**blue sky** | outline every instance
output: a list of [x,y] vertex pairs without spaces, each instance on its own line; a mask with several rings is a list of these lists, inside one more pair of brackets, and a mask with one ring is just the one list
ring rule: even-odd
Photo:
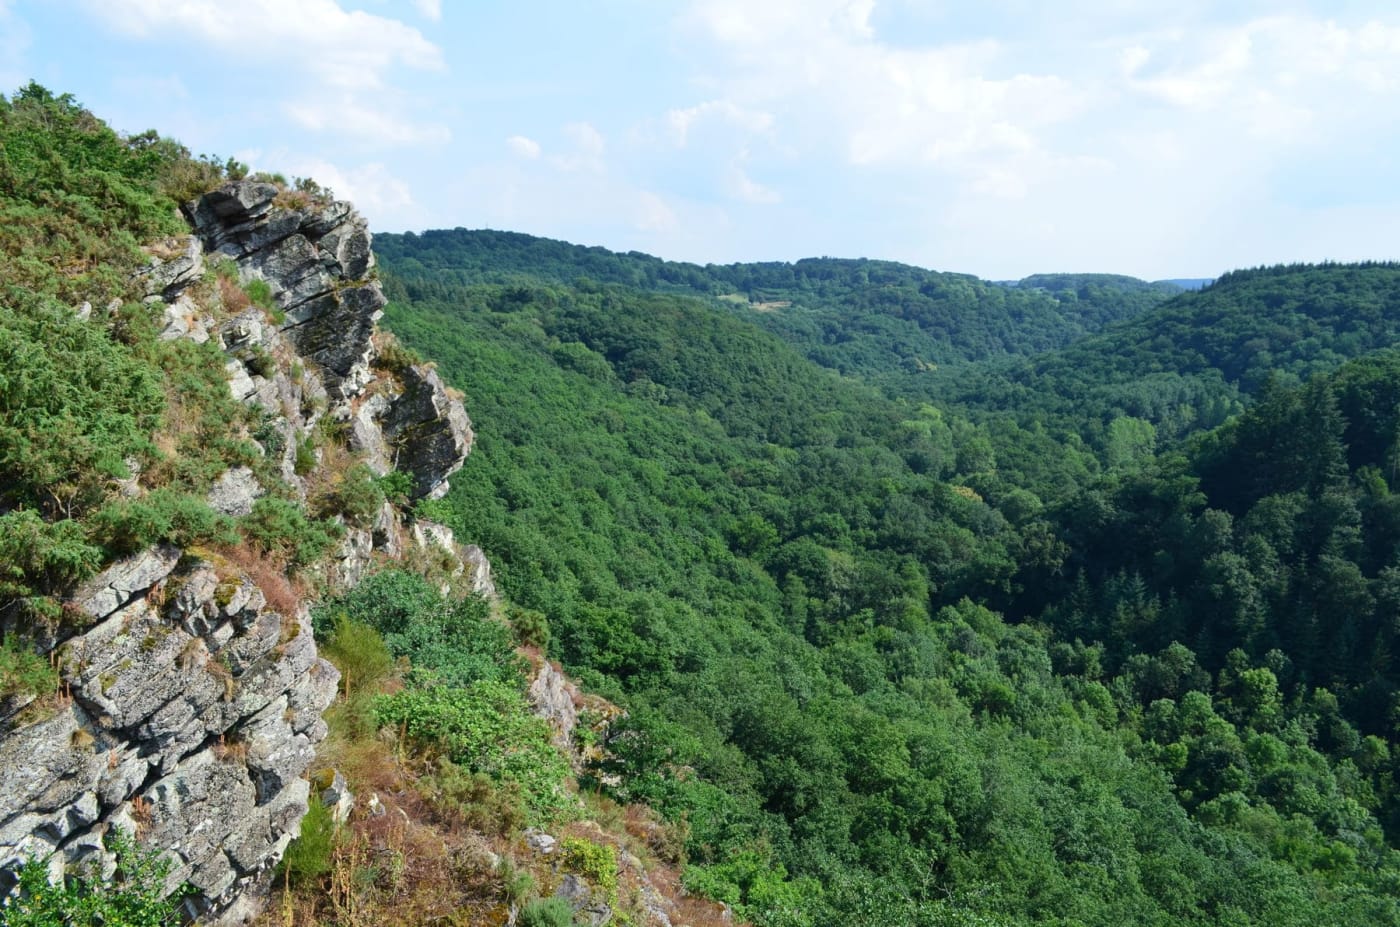
[[261,169],[314,177],[356,203],[379,231],[490,226],[691,261],[786,260],[819,255],[884,258],[999,279],[1053,271],[1106,271],[1146,277],[1205,276],[1259,263],[1400,258],[1400,7],[1391,3],[1101,0],[942,2],[938,0],[515,0],[32,0],[0,0],[0,88],[15,89],[30,78],[76,97],[123,132],[156,128],[200,153],[237,156]]

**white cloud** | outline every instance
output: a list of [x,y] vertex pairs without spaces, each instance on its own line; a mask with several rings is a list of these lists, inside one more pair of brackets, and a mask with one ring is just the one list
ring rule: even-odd
[[741,107],[728,100],[712,100],[687,108],[670,110],[665,118],[674,142],[678,147],[686,147],[692,127],[705,121],[718,120],[750,133],[765,132],[773,126],[773,117],[770,113]]
[[586,156],[594,158],[601,157],[605,148],[604,138],[596,128],[587,122],[576,122],[564,126],[565,135],[575,143],[580,153]]
[[726,177],[726,187],[731,196],[744,202],[752,204],[774,204],[781,201],[781,196],[775,191],[753,180],[739,164],[731,165]]
[[[796,176],[840,176],[824,189],[854,191],[819,205],[820,190],[785,181],[782,211],[846,214],[827,231],[858,244],[817,244],[827,252],[888,246],[861,243],[855,228],[894,244],[919,242],[898,256],[929,265],[976,271],[1012,261],[1019,265],[1139,268],[1176,261],[1173,271],[1219,271],[1220,255],[1240,250],[1235,240],[1248,233],[1231,213],[1273,214],[1297,192],[1286,183],[1304,171],[1350,177],[1354,147],[1339,140],[1365,139],[1373,162],[1385,162],[1400,94],[1400,21],[1387,10],[1369,20],[1310,3],[1293,4],[1295,13],[1254,17],[1221,11],[1216,4],[1183,0],[1168,10],[1132,0],[1108,5],[1081,0],[1051,9],[987,0],[993,14],[964,17],[953,5],[881,0],[878,4],[846,0],[693,0],[679,27],[704,43],[702,72],[691,81],[706,90],[708,103],[667,113],[665,123],[676,146],[691,144],[698,124],[737,112],[772,114],[761,139],[770,159],[755,163],[766,173],[787,160]],[[763,191],[745,187],[750,164],[726,158],[725,193],[736,200],[763,204]],[[996,40],[981,38],[978,27],[996,29]]]
[[305,100],[283,104],[283,109],[289,118],[302,127],[312,131],[339,134],[388,145],[441,144],[450,140],[450,130],[444,125],[411,123],[383,110],[364,106],[355,96],[347,94],[336,100]]
[[[722,63],[715,80],[726,91],[721,99],[708,105],[715,111],[768,113],[778,109],[801,137],[794,142],[806,155],[823,148],[838,152],[856,166],[910,168],[929,163],[957,173],[974,161],[1016,156],[1039,145],[1038,131],[1068,121],[1085,107],[1090,91],[1056,75],[1023,73],[1008,48],[989,40],[921,47],[896,47],[882,42],[871,23],[874,3],[833,0],[817,4],[788,0],[755,4],[742,0],[705,0],[694,5],[686,21],[719,46]],[[671,124],[682,131],[697,117],[672,113]]]
[[528,160],[534,160],[539,158],[542,152],[541,146],[537,141],[521,135],[513,135],[506,140],[507,147],[517,156]]
[[337,198],[351,201],[359,211],[369,219],[372,228],[418,228],[417,208],[407,183],[391,174],[385,164],[374,162],[346,168],[317,157],[299,157],[294,155],[277,159],[282,172],[289,175],[311,177],[324,187],[329,187]]
[[397,66],[438,71],[444,67],[441,50],[417,30],[399,21],[361,11],[348,11],[332,0],[298,0],[294,4],[276,0],[244,0],[238,4],[212,0],[88,0],[87,7],[117,32],[139,38],[174,37],[195,41],[237,56],[243,61],[274,61],[284,67],[304,69],[328,87],[344,90],[374,90],[383,86],[386,73]]
[[585,121],[567,124],[563,129],[564,135],[573,143],[573,150],[569,153],[556,156],[550,159],[555,166],[564,171],[578,172],[602,173],[607,169],[603,157],[606,147],[605,139],[595,127]]
[[1122,49],[1119,55],[1119,61],[1122,72],[1125,76],[1131,76],[1139,71],[1151,58],[1150,50],[1140,45],[1133,45]]
[[640,191],[635,196],[633,207],[633,222],[636,228],[643,231],[652,232],[670,231],[678,225],[678,220],[674,211],[669,207],[661,196],[649,191]]
[[441,20],[442,14],[442,5],[441,0],[413,0],[415,7],[424,17],[433,22],[437,22]]

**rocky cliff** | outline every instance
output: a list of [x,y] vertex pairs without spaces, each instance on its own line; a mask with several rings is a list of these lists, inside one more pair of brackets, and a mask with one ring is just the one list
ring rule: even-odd
[[[113,564],[64,603],[64,619],[47,644],[64,683],[55,705],[16,699],[0,708],[0,883],[25,858],[48,857],[55,872],[84,861],[111,870],[101,837],[113,825],[135,832],[174,862],[167,885],[193,884],[189,910],[212,922],[241,922],[305,815],[310,787],[303,776],[327,730],[319,715],[336,693],[338,672],[317,654],[305,598],[281,576],[220,552],[160,546]],[[164,307],[164,337],[215,340],[225,353],[229,388],[261,424],[251,435],[286,492],[306,498],[309,483],[345,461],[306,460],[312,433],[329,425],[347,435],[348,455],[378,473],[405,473],[409,498],[441,495],[472,446],[467,414],[430,367],[408,363],[376,367],[376,323],[383,306],[367,225],[348,204],[292,195],[272,184],[237,181],[186,206],[189,238],[160,242],[141,278],[149,300]],[[414,545],[446,547],[477,589],[490,592],[489,568],[479,551],[462,552],[439,526],[413,524],[387,502],[369,524],[346,524],[340,550],[317,576],[322,589],[353,585],[377,557],[394,557]],[[245,515],[269,489],[250,467],[233,467],[219,477],[208,497],[211,506],[229,515]],[[244,286],[243,290],[212,286],[218,270]],[[258,284],[262,305],[237,296]],[[136,497],[144,492],[138,475],[122,491]]]

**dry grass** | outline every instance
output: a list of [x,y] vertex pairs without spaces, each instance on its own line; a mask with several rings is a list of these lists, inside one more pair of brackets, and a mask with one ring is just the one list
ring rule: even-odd
[[[493,871],[487,851],[500,852],[475,832],[437,813],[414,787],[416,774],[397,760],[390,745],[376,739],[351,741],[333,736],[323,745],[320,761],[341,771],[358,797],[357,807],[332,857],[332,871],[322,885],[288,891],[282,886],[263,917],[254,923],[260,927],[298,927],[331,923],[348,927],[407,927],[425,924],[457,925],[505,925],[509,912],[498,875]],[[377,817],[367,812],[370,794],[377,794],[384,809]]]
[[153,819],[154,806],[152,801],[141,796],[136,796],[130,799],[131,816],[136,828],[136,835],[139,839],[150,829]]
[[285,616],[295,615],[310,591],[289,577],[285,565],[245,542],[221,547],[218,552],[226,564],[246,574],[261,590],[269,607]]
[[231,315],[236,315],[246,310],[252,305],[251,300],[235,278],[220,276],[217,283],[219,295],[224,311]]
[[231,741],[221,734],[219,741],[213,748],[213,752],[216,758],[224,762],[246,765],[248,757],[249,747],[248,742],[235,739]]

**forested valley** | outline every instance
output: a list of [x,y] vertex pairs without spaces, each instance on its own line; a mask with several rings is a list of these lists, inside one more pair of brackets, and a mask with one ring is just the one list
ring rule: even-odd
[[376,238],[392,303],[385,323],[465,391],[482,442],[452,492],[430,510],[489,552],[509,599],[549,624],[551,656],[628,710],[597,781],[621,800],[643,799],[686,827],[687,881],[760,924],[1379,924],[1400,922],[1400,800],[1395,781],[1400,505],[1397,501],[1400,266],[1287,266],[1232,272],[1198,292],[1107,275],[1048,275],[1002,284],[882,262],[832,260],[698,267],[509,234],[460,230]]
[[[389,301],[379,332],[374,301],[359,315],[367,378],[333,418],[326,394],[267,404],[238,400],[228,377],[301,388],[316,361],[245,339],[295,329],[260,269],[198,252],[188,217],[210,195],[248,228],[328,229],[354,212],[318,185],[191,152],[154,132],[122,137],[72,99],[32,84],[0,103],[0,703],[6,787],[28,787],[32,805],[3,807],[7,844],[53,851],[19,857],[0,923],[53,925],[98,910],[103,923],[177,923],[180,891],[146,861],[105,889],[75,869],[51,885],[49,867],[77,826],[99,827],[97,794],[17,774],[31,755],[97,777],[139,844],[185,798],[114,736],[148,727],[101,699],[130,686],[152,712],[168,704],[142,690],[149,666],[187,673],[217,716],[258,695],[282,660],[326,658],[325,711],[267,691],[256,735],[179,714],[149,742],[192,722],[198,767],[253,791],[270,728],[283,728],[301,765],[274,779],[300,796],[281,834],[247,856],[278,889],[261,923],[567,923],[584,910],[555,894],[565,879],[588,877],[614,924],[649,923],[641,875],[698,904],[674,924],[749,923],[764,927],[1116,927],[1120,925],[1400,925],[1400,264],[1280,266],[1231,271],[1199,290],[1105,274],[1044,274],[1004,283],[861,258],[699,267],[497,231],[378,234],[322,296],[381,286]],[[476,445],[440,499],[398,461],[372,471],[351,419],[412,383],[471,420]],[[528,694],[553,659],[582,684],[572,742],[561,747]],[[485,550],[499,596],[465,589],[460,545],[406,541],[392,558],[373,539],[443,526]],[[212,652],[179,626],[225,610],[256,631],[264,656]],[[358,584],[331,580],[331,564],[351,537],[370,538]],[[236,469],[254,480],[246,510],[214,508],[212,494]],[[118,571],[99,625],[76,603],[82,584]],[[193,302],[168,304],[150,277],[180,267]],[[104,632],[108,653],[62,651],[60,636]],[[168,561],[156,580],[121,572],[146,557]],[[345,824],[329,810],[350,789],[361,797]],[[167,829],[166,858],[201,841]],[[402,430],[439,427],[437,407]],[[328,256],[282,265],[288,280]],[[188,606],[203,576],[208,611]]]

